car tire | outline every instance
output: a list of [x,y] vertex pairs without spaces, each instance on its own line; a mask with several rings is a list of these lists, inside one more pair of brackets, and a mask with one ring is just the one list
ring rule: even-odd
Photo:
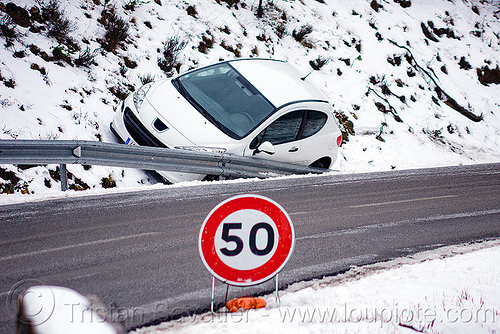
[[327,169],[330,167],[331,162],[331,158],[327,157],[323,157],[310,164],[309,166],[312,167]]

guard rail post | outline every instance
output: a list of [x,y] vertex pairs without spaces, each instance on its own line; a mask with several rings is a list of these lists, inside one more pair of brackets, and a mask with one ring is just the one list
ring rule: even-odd
[[68,188],[68,184],[67,171],[66,164],[60,164],[60,175],[61,189],[63,192],[67,190]]

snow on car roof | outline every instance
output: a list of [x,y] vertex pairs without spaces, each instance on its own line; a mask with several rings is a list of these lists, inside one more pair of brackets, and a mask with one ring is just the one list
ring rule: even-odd
[[307,80],[300,79],[305,76],[287,62],[268,59],[244,59],[229,62],[239,72],[272,103],[275,107],[279,107],[287,103],[302,100],[326,100],[325,96],[311,83]]

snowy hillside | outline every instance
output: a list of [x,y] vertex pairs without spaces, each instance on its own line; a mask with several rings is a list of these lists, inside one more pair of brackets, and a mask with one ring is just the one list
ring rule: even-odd
[[[264,1],[263,16],[256,16],[259,0],[155,0],[151,1],[133,0],[18,0],[0,4],[0,139],[70,139],[116,141],[109,128],[117,102],[146,82],[171,75],[180,64],[193,68],[224,60],[242,57],[257,57],[287,60],[306,74],[316,68],[309,78],[323,90],[334,106],[345,140],[340,156],[333,169],[344,172],[384,170],[500,161],[500,5],[499,1],[453,0],[416,1],[404,0],[276,0]],[[0,169],[0,193],[55,193],[60,191],[55,166],[22,166],[2,165]],[[154,182],[142,171],[109,167],[72,165],[67,168],[72,174],[70,185],[74,190],[115,186],[124,188]]]

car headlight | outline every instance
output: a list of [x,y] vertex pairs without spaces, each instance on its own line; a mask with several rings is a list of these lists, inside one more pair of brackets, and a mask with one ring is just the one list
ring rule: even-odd
[[151,82],[142,86],[134,93],[133,98],[134,104],[137,111],[139,111],[148,92],[151,87],[151,86],[155,83]]
[[175,149],[178,149],[190,151],[203,152],[221,153],[225,153],[227,149],[223,148],[210,147],[196,146],[175,146]]

